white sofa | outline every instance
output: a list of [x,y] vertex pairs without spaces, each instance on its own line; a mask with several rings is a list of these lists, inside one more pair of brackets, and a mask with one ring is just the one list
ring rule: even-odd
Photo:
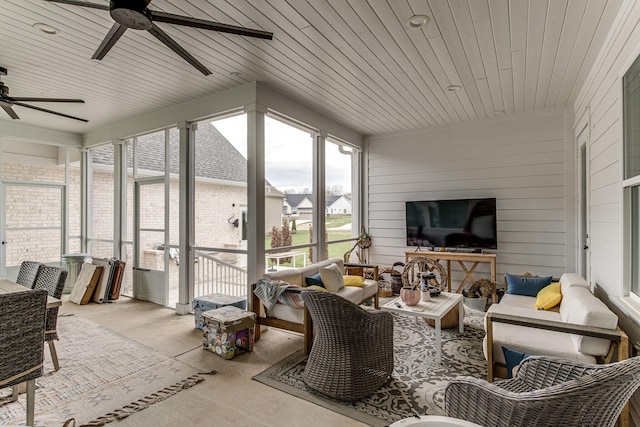
[[[252,291],[252,309],[256,314],[258,325],[265,325],[293,331],[303,333],[305,337],[305,351],[309,353],[312,342],[312,328],[311,319],[307,310],[280,303],[277,303],[268,311]],[[300,268],[284,269],[274,272],[265,273],[264,277],[273,280],[281,280],[293,285],[297,285],[303,287],[307,286],[305,279],[319,273],[320,268],[336,263],[344,275],[346,265],[341,258],[332,258]],[[352,267],[363,267],[373,270],[373,279],[365,279],[363,287],[346,286],[335,293],[356,304],[361,304],[373,298],[375,308],[379,307],[378,293],[377,266],[365,266],[353,264],[346,264]],[[257,341],[261,335],[257,326],[255,338]],[[254,283],[252,290],[256,288]]]
[[493,304],[489,309],[485,318],[484,354],[488,362],[488,379],[492,382],[494,374],[504,377],[506,372],[504,368],[505,360],[502,347],[528,354],[554,356],[573,361],[588,363],[597,363],[603,361],[606,356],[612,357],[612,343],[618,343],[618,359],[627,359],[628,343],[623,331],[617,328],[618,318],[606,305],[591,293],[588,283],[579,274],[566,273],[560,278],[562,299],[558,310],[538,310],[534,308],[536,297],[506,294],[499,304]]

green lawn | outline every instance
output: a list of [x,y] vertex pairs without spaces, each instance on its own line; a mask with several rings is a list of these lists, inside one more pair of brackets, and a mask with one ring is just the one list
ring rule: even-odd
[[[351,241],[343,242],[328,245],[328,258],[338,257],[342,258],[344,254],[353,247],[355,240]],[[292,246],[307,244],[310,242],[310,236],[308,228],[308,223],[297,225],[297,232],[292,235]],[[342,226],[351,222],[351,217],[347,215],[345,216],[334,216],[326,218],[326,228],[336,228]],[[351,230],[327,230],[328,241],[351,238]],[[295,249],[294,251],[307,252],[306,261],[308,265],[311,261],[309,255],[309,248]],[[265,248],[271,248],[271,236],[265,236]],[[285,266],[292,266],[292,262],[286,263],[281,262],[280,265]],[[296,258],[296,267],[300,266],[301,258]]]

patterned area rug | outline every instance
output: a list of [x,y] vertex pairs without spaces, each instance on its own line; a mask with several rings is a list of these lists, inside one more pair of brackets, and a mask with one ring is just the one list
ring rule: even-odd
[[373,426],[385,426],[397,420],[415,415],[444,415],[444,391],[450,379],[463,375],[486,379],[486,362],[483,355],[482,342],[484,335],[482,325],[484,313],[466,308],[464,334],[460,334],[457,328],[442,331],[442,365],[435,364],[435,330],[421,319],[416,322],[413,317],[394,314],[394,370],[392,379],[374,394],[353,404],[343,403],[314,393],[303,382],[302,377],[307,359],[303,352],[299,351],[254,377],[255,380]]
[[[61,367],[56,373],[51,362],[48,347],[45,343],[45,356],[44,375],[37,380],[35,416],[36,426],[62,426],[66,419],[74,418],[78,425],[100,425],[143,409],[201,381],[195,369],[107,329],[95,323],[77,316],[61,316],[58,322],[60,340],[55,343]],[[23,425],[26,418],[26,395],[21,394],[19,400],[0,406],[0,425]],[[3,395],[10,394],[10,388],[1,389]],[[111,417],[102,417],[110,413],[115,415]]]

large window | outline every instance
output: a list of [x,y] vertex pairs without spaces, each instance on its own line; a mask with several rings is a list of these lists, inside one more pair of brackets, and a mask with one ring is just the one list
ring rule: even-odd
[[640,297],[640,57],[632,65],[623,78],[623,100],[624,120],[623,124],[624,134],[624,180],[626,207],[628,215],[628,221],[626,226],[629,231],[630,238],[628,247],[630,264],[627,268],[629,273],[630,282],[630,292]]
[[195,150],[195,176],[194,199],[195,240],[194,297],[216,292],[237,296],[246,296],[247,260],[246,216],[247,206],[247,160],[246,113],[219,120],[207,120],[197,123],[194,146]]
[[[271,251],[267,256],[268,266],[273,269],[283,265],[292,266],[294,261],[300,264],[302,257],[308,262],[313,258],[313,222],[314,203],[313,180],[313,140],[310,131],[267,116],[265,123],[265,176],[266,180],[265,199],[265,247],[267,251],[279,247],[288,248],[292,246],[297,248]],[[283,253],[292,253],[294,257],[282,256]],[[326,255],[320,254],[319,259],[325,259]]]
[[[329,138],[325,142],[325,223],[328,247],[328,254],[330,258],[337,257],[341,258],[354,247],[353,239],[354,235],[353,216],[354,209],[353,186],[357,152],[352,148]],[[361,261],[364,254],[359,254],[360,249],[356,249],[351,255],[352,261]]]

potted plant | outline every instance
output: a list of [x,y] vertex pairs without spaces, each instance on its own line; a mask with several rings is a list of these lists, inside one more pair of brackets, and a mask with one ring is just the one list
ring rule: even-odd
[[495,284],[489,280],[485,279],[481,279],[474,282],[470,288],[462,291],[464,305],[472,309],[480,311],[486,311],[488,302],[492,295]]

